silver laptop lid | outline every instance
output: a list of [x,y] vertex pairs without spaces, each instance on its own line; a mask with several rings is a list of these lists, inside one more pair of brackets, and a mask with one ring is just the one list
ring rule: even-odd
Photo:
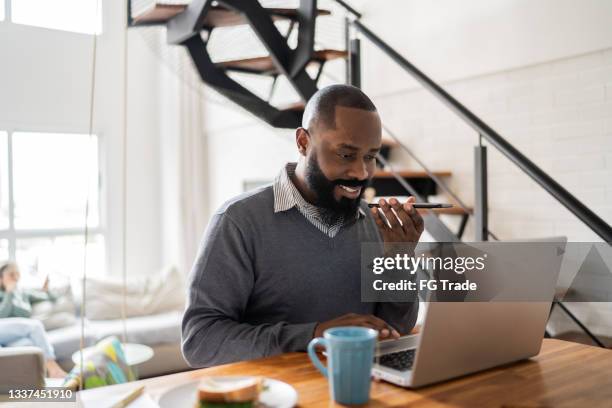
[[[538,276],[537,288],[545,294],[534,299],[542,299],[547,301],[503,302],[499,301],[483,302],[429,302],[419,339],[415,361],[412,369],[410,386],[416,387],[426,385],[534,356],[539,352],[550,309],[554,288],[558,278],[559,268],[549,268],[545,276]],[[556,237],[537,240],[537,242],[566,242],[566,237]]]

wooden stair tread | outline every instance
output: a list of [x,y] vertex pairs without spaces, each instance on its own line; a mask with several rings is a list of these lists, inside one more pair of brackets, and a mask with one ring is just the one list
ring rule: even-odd
[[391,148],[400,146],[398,142],[391,138],[383,135],[382,140],[382,144],[385,146],[391,147]]
[[396,143],[393,139],[387,138],[383,136],[381,141],[382,145],[382,146],[386,146],[391,148],[396,147],[398,146],[397,141]]
[[291,103],[283,106],[278,109],[288,111],[303,112],[305,108],[305,104],[302,100],[297,102]]
[[[402,177],[405,178],[430,178],[426,171],[410,170],[404,170],[396,172]],[[375,178],[394,178],[393,173],[389,171],[379,170],[374,175]],[[434,171],[433,174],[438,177],[448,177],[452,175],[452,171]]]
[[[182,12],[187,8],[187,4],[171,4],[159,2],[144,10],[137,15],[133,16],[133,21],[134,25],[145,24],[162,24],[166,22]],[[224,27],[240,25],[247,23],[241,13],[231,10],[226,9],[217,5],[210,8],[205,18],[204,23],[205,27]],[[297,9],[287,8],[266,8],[271,15],[274,21],[282,19],[286,19],[297,20],[298,14]],[[318,10],[318,16],[322,16],[331,14],[329,10]]]
[[139,14],[132,17],[133,24],[136,25],[144,23],[160,23],[165,22],[184,11],[187,6],[179,4],[163,4],[155,3],[153,6],[144,10]]
[[[263,57],[258,57],[243,59],[217,62],[216,66],[227,69],[237,70],[258,73],[276,74],[278,71],[271,57],[269,56],[261,56]],[[311,62],[317,63],[347,57],[347,52],[342,50],[337,50],[328,49],[322,50],[314,51]]]

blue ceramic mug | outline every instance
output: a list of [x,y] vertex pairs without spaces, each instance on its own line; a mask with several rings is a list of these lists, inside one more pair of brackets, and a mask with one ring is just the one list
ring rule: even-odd
[[[363,404],[369,401],[369,397],[371,381],[371,373],[378,332],[374,329],[359,327],[348,326],[331,328],[324,331],[323,336],[312,339],[308,346],[308,354],[313,363],[328,380],[332,397],[338,404]],[[328,368],[323,365],[316,354],[315,349],[317,345],[323,346],[327,352]]]

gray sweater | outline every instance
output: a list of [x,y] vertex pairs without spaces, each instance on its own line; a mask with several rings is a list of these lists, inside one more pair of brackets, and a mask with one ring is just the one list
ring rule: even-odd
[[295,207],[283,212],[274,213],[274,197],[272,187],[268,186],[239,196],[224,204],[214,215],[203,238],[198,255],[190,275],[187,304],[182,323],[182,353],[191,367],[202,367],[296,351],[304,351],[313,334],[316,324],[348,313],[375,314],[394,326],[401,334],[408,333],[415,324],[419,303],[361,303],[360,261],[360,242],[378,242],[382,244],[380,235],[372,216],[366,211],[367,216],[343,227],[334,238],[329,238],[308,221]]

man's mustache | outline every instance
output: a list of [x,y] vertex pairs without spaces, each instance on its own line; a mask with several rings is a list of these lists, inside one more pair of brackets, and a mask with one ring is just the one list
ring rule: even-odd
[[337,179],[333,181],[334,186],[335,185],[343,185],[349,187],[366,187],[369,183],[370,180],[366,179],[367,180],[359,180],[355,179],[349,180]]

